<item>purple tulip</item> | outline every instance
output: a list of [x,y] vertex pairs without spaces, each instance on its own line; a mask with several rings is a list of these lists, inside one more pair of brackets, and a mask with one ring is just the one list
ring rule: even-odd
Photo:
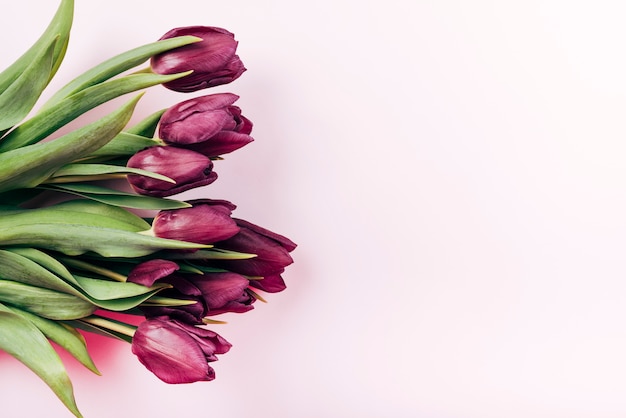
[[143,365],[165,383],[190,383],[198,381],[209,381],[215,379],[215,371],[207,364],[217,360],[216,354],[223,354],[229,351],[231,344],[214,332],[206,329],[182,323],[178,321],[155,318],[142,322],[137,329],[132,340],[132,351]]
[[253,138],[249,135],[252,130],[252,123],[241,114],[240,108],[232,105],[239,97],[229,93],[221,93],[194,98],[180,103],[168,109],[161,117],[159,127],[159,137],[167,143],[184,147],[193,150],[209,157],[214,157],[231,152],[253,141]]
[[294,259],[288,254],[296,248],[296,244],[287,238],[261,227],[241,219],[234,219],[240,228],[240,232],[228,239],[215,244],[217,248],[246,253],[256,254],[256,257],[242,260],[221,260],[213,262],[211,264],[243,275],[263,277],[277,275],[283,272],[285,267],[291,264]]
[[127,281],[143,285],[149,287],[153,285],[157,280],[166,277],[170,275],[179,269],[178,264],[170,260],[154,259],[136,265],[127,276]]
[[227,312],[243,313],[253,309],[252,304],[256,299],[250,295],[247,291],[249,280],[243,276],[230,272],[222,272],[220,273],[209,273],[195,277],[194,284],[200,289],[204,301],[208,309],[207,316],[216,315]]
[[276,274],[272,275],[265,276],[260,280],[254,280],[250,281],[250,286],[257,288],[264,291],[268,293],[277,293],[282,291],[286,289],[286,285],[281,275]]
[[220,272],[218,273],[208,273],[200,275],[178,274],[161,279],[160,282],[171,284],[172,288],[163,290],[160,295],[171,298],[194,301],[197,303],[180,306],[144,306],[140,308],[146,317],[160,317],[164,316],[191,324],[202,324],[203,318],[228,312],[241,313],[254,309],[252,305],[256,300],[247,290],[250,282],[246,277],[230,272]]
[[213,163],[209,158],[195,151],[167,146],[154,146],[140,151],[131,157],[127,163],[128,167],[141,169],[164,175],[174,180],[175,184],[169,182],[135,174],[129,174],[127,178],[132,187],[140,194],[159,197],[170,196],[194,188],[210,184],[217,179],[217,173],[213,172]]
[[189,279],[192,275],[175,274],[160,280],[173,286],[160,292],[159,295],[166,297],[183,300],[194,301],[195,303],[186,305],[176,306],[151,306],[147,305],[139,307],[147,318],[167,317],[176,320],[189,324],[195,324],[199,325],[203,324],[202,320],[207,316],[208,309],[203,299],[201,290]]
[[234,220],[230,216],[235,207],[232,203],[222,200],[201,199],[189,202],[193,207],[187,208],[160,211],[154,219],[152,226],[154,234],[158,237],[178,240],[202,244],[209,244],[229,238],[239,232],[239,228]]
[[239,77],[246,69],[236,53],[238,42],[234,40],[234,35],[225,29],[215,27],[193,26],[173,29],[166,33],[160,40],[189,35],[203,39],[201,41],[155,55],[151,60],[151,65],[154,72],[162,75],[179,73],[193,70],[192,74],[164,84],[169,89],[180,92],[192,92],[206,88],[229,83]]

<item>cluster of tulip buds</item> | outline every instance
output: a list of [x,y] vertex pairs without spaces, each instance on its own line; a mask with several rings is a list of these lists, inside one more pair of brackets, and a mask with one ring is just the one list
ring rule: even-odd
[[[29,116],[42,92],[57,70],[66,51],[73,14],[73,0],[63,0],[44,35],[19,59],[0,75],[0,218],[0,349],[22,361],[45,381],[74,415],[80,416],[67,374],[50,341],[57,343],[89,369],[98,373],[79,330],[97,333],[129,342],[139,361],[165,383],[183,383],[211,380],[216,376],[210,364],[230,349],[231,343],[206,326],[218,324],[217,314],[249,312],[264,293],[278,293],[286,288],[282,273],[293,261],[290,253],[297,246],[288,238],[233,215],[235,204],[209,196],[188,201],[175,200],[179,193],[208,185],[218,179],[212,162],[252,142],[252,124],[235,104],[239,96],[228,92],[194,97],[154,113],[131,127],[127,126],[140,95],[99,120],[51,140],[50,135],[86,112],[114,98],[157,85],[185,94],[232,82],[247,70],[236,53],[237,42],[231,32],[217,27],[197,26],[174,29],[157,41],[115,56],[72,80]],[[131,69],[148,61],[149,67],[130,73]],[[131,187],[116,187],[120,179]]]

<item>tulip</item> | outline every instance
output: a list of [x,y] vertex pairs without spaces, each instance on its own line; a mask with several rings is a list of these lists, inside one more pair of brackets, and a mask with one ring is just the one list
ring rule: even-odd
[[140,307],[146,318],[152,318],[165,317],[183,322],[187,324],[192,324],[201,325],[208,312],[208,307],[203,299],[201,290],[188,278],[192,275],[179,275],[177,274],[161,279],[160,282],[168,283],[173,287],[160,292],[159,295],[166,297],[196,302],[195,303],[179,306],[154,306],[146,305]]
[[276,274],[272,275],[264,276],[262,280],[254,280],[250,282],[250,286],[257,288],[264,291],[268,293],[277,293],[282,291],[286,289],[286,285],[281,275]]
[[195,277],[194,283],[202,293],[202,297],[208,309],[208,315],[216,315],[227,312],[243,313],[253,309],[252,303],[257,300],[246,291],[249,284],[249,280],[243,276],[230,272],[221,272],[219,273],[210,273]]
[[190,383],[198,381],[209,381],[215,378],[214,369],[208,364],[217,360],[216,354],[223,354],[229,351],[231,344],[214,332],[206,329],[182,323],[178,321],[157,318],[144,321],[138,327],[132,339],[132,351],[143,365],[165,383]]
[[127,277],[127,281],[143,285],[149,287],[153,285],[157,280],[166,277],[170,275],[179,269],[178,264],[170,260],[154,259],[136,265],[130,272]]
[[246,277],[230,272],[217,272],[198,275],[188,275],[177,274],[161,279],[160,282],[171,284],[172,288],[162,291],[160,295],[171,298],[194,301],[197,303],[180,306],[145,306],[141,308],[147,318],[164,316],[191,324],[202,324],[203,317],[216,315],[228,312],[241,313],[254,309],[252,305],[256,300],[247,290],[250,282]]
[[154,235],[158,237],[203,244],[208,244],[227,239],[239,232],[239,228],[230,215],[236,206],[227,201],[221,200],[202,199],[191,201],[192,207],[179,209],[160,211],[153,221],[152,228]]
[[256,254],[256,257],[242,260],[216,260],[210,264],[241,274],[251,276],[272,276],[282,273],[285,267],[291,264],[293,260],[289,253],[296,248],[296,244],[287,238],[283,236],[241,219],[234,219],[240,230],[237,234],[226,240],[214,244],[217,248],[240,252]]
[[194,188],[210,184],[217,179],[217,173],[213,172],[213,163],[209,158],[199,153],[189,150],[166,146],[155,146],[139,151],[128,160],[127,167],[138,168],[164,175],[175,181],[175,184],[145,176],[133,174],[127,176],[129,182],[135,191],[140,194],[159,197],[170,196]]
[[183,36],[193,36],[203,39],[201,41],[171,50],[154,56],[151,60],[151,66],[153,71],[158,74],[165,75],[180,73],[193,70],[191,74],[164,84],[169,89],[180,92],[192,92],[206,88],[229,83],[239,77],[246,69],[236,53],[238,42],[234,40],[234,35],[225,29],[214,27],[192,26],[173,29],[162,36],[160,40]]
[[165,143],[181,146],[193,150],[209,157],[213,157],[231,152],[253,141],[250,135],[252,128],[252,123],[242,115],[239,107],[232,105],[239,97],[230,93],[223,93],[204,96],[184,101],[170,108],[162,115],[159,125],[159,136]]

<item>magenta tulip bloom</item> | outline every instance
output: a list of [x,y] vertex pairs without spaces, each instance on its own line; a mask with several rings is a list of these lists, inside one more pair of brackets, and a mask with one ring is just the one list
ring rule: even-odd
[[213,172],[213,163],[209,158],[195,151],[167,146],[154,146],[138,152],[129,159],[127,165],[128,167],[141,169],[164,175],[175,181],[175,184],[141,175],[131,174],[127,176],[129,182],[135,191],[140,194],[159,197],[170,196],[194,188],[210,184],[217,179],[217,173]]
[[221,93],[194,98],[180,103],[170,108],[162,115],[159,125],[159,137],[168,144],[180,146],[193,150],[209,157],[214,157],[231,152],[253,141],[251,136],[252,124],[248,119],[241,115],[241,109],[232,105],[239,97],[230,93]]
[[229,272],[213,273],[195,277],[194,284],[200,289],[204,301],[208,309],[207,316],[216,315],[227,312],[243,313],[253,309],[252,304],[256,299],[250,295],[247,291],[249,280],[241,275]]
[[203,199],[189,202],[193,206],[188,208],[160,211],[154,219],[152,226],[154,234],[158,237],[178,240],[202,244],[209,244],[232,237],[240,230],[237,224],[230,216],[235,207],[232,203],[222,200]]
[[203,39],[201,41],[155,55],[151,60],[151,65],[154,72],[162,75],[179,73],[193,70],[192,74],[164,84],[164,86],[172,90],[182,92],[191,92],[206,88],[229,83],[239,77],[246,69],[236,53],[238,42],[234,40],[234,35],[225,29],[215,27],[193,26],[189,27],[177,28],[166,33],[160,40],[189,35]]
[[143,365],[165,383],[190,383],[198,381],[209,381],[215,379],[215,373],[209,363],[217,360],[216,354],[223,354],[229,351],[231,344],[213,331],[172,320],[156,319],[146,320],[140,324],[132,340],[132,351]]
[[[289,253],[296,248],[296,244],[287,238],[283,236],[251,223],[240,219],[234,219],[240,228],[240,232],[228,239],[214,244],[218,248],[246,253],[257,254],[255,258],[240,260],[218,260],[210,264],[244,275],[263,277],[277,275],[283,272],[285,267],[291,264],[293,260]],[[256,286],[256,280],[251,283]]]
[[159,295],[177,299],[195,301],[195,304],[179,306],[144,306],[140,308],[146,317],[167,317],[185,322],[189,324],[202,324],[202,319],[208,316],[216,315],[227,312],[242,313],[253,309],[252,304],[257,300],[248,291],[249,281],[246,277],[230,272],[217,272],[200,275],[184,274],[176,274],[163,278],[159,282],[171,284],[172,288],[163,290]]
[[170,275],[179,269],[178,264],[170,260],[154,259],[136,265],[130,272],[127,277],[127,281],[143,285],[149,287],[153,285],[158,280]]

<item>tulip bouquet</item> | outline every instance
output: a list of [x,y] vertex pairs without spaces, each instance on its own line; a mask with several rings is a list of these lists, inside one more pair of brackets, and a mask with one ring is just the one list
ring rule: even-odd
[[[21,361],[43,379],[73,414],[80,417],[68,375],[51,342],[56,343],[92,371],[98,374],[81,333],[92,332],[129,342],[133,353],[145,367],[166,383],[187,383],[215,378],[211,364],[232,345],[206,326],[222,322],[212,318],[225,312],[249,312],[262,292],[275,293],[286,289],[282,274],[296,245],[285,237],[232,215],[236,205],[224,200],[204,198],[184,202],[171,196],[212,183],[217,179],[212,162],[252,141],[252,124],[235,104],[237,95],[225,93],[195,97],[151,114],[132,126],[128,125],[140,95],[133,97],[111,114],[55,138],[54,133],[86,112],[117,97],[158,85],[180,92],[192,92],[234,81],[245,71],[232,33],[220,28],[200,26],[173,29],[156,42],[135,48],[105,61],[74,79],[37,107],[38,99],[59,67],[66,51],[73,17],[73,0],[63,0],[46,31],[27,52],[0,74],[0,349]],[[134,69],[149,60],[148,68]]]

